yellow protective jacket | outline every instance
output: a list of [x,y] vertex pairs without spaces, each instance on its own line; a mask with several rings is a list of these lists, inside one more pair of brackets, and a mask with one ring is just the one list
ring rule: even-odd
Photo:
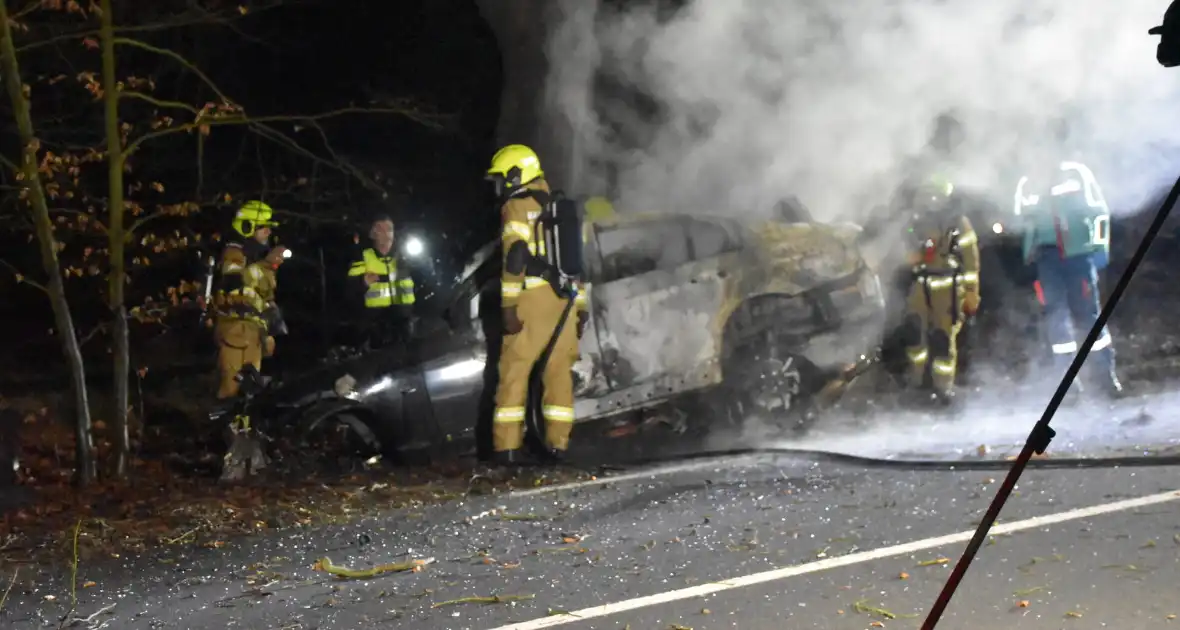
[[275,270],[261,260],[250,260],[259,256],[258,248],[250,242],[245,243],[229,242],[225,247],[221,257],[219,286],[214,299],[214,311],[220,319],[240,319],[254,322],[265,328],[266,324],[263,314],[274,302],[277,285]]
[[[507,266],[507,256],[513,244],[522,240],[527,243],[530,254],[541,257],[546,256],[544,237],[537,225],[543,209],[540,203],[533,197],[526,194],[513,196],[506,201],[501,208],[502,228],[501,240],[503,261],[503,270],[501,282],[501,294],[503,308],[513,308],[524,292],[550,286],[549,282],[540,277],[509,273]],[[575,282],[579,290],[576,305],[578,312],[586,312],[588,305],[587,286],[580,282]],[[544,192],[546,197],[550,192],[547,182],[541,177],[523,186],[524,190]]]
[[410,274],[400,275],[398,269],[398,262],[393,255],[382,255],[372,248],[365,248],[362,253],[361,258],[353,263],[349,271],[349,277],[362,277],[367,274],[376,274],[380,279],[366,287],[364,295],[365,307],[370,308],[387,308],[393,306],[412,306],[415,302],[415,284]]
[[978,306],[980,297],[979,290],[980,257],[977,236],[969,219],[965,216],[959,215],[956,219],[949,221],[929,220],[916,222],[913,235],[917,246],[909,253],[909,261],[913,268],[917,281],[925,283],[932,289],[955,285],[968,302]]

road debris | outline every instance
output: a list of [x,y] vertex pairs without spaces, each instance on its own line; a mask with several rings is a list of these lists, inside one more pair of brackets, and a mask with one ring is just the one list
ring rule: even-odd
[[1066,558],[1061,554],[1055,554],[1047,558],[1037,556],[1032,558],[1025,564],[1018,567],[1018,570],[1025,573],[1030,573],[1033,567],[1039,564],[1050,562],[1061,562]]
[[464,597],[435,603],[430,607],[437,608],[472,603],[476,603],[488,605],[510,603],[534,599],[536,595],[530,594],[522,595],[505,595]]
[[503,521],[522,521],[527,522],[549,520],[549,517],[542,515],[531,513],[514,514],[504,513],[498,518]]
[[5,590],[2,596],[0,596],[0,611],[2,611],[10,593],[19,575],[20,568],[18,565],[14,570],[12,577],[9,582],[8,586]]
[[854,602],[852,606],[853,611],[860,614],[879,617],[888,620],[911,618],[919,616],[914,614],[898,614],[881,607],[872,606],[867,603],[869,600],[865,599]]
[[367,579],[388,573],[403,572],[419,572],[425,566],[435,562],[435,558],[418,559],[405,562],[384,564],[365,569],[351,569],[333,564],[328,557],[322,557],[315,563],[313,570],[325,572],[343,579]]

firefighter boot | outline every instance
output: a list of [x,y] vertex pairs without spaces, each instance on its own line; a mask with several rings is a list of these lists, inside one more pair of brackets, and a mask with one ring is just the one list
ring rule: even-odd
[[1102,374],[1099,377],[1101,390],[1108,398],[1115,399],[1122,397],[1124,393],[1123,387],[1112,364],[1109,368],[1101,370]]
[[522,453],[521,449],[512,449],[514,450],[496,451],[493,456],[493,464],[500,466],[518,466],[522,461]]
[[545,448],[545,462],[552,465],[557,465],[563,463],[566,458],[566,451],[562,449],[558,449],[550,447]]
[[1120,397],[1124,392],[1123,386],[1118,378],[1116,371],[1112,367],[1109,371],[1109,379],[1106,383],[1108,392],[1112,397]]

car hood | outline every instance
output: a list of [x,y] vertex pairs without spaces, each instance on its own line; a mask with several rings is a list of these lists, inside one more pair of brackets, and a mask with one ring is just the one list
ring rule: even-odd
[[862,228],[853,224],[832,224],[765,222],[755,228],[753,236],[757,248],[772,274],[772,284],[784,285],[773,289],[791,292],[804,291],[833,280],[846,277],[859,271],[865,264],[857,240]]
[[359,389],[384,377],[416,366],[415,357],[402,353],[379,349],[356,355],[333,360],[326,360],[318,365],[286,376],[270,393],[269,399],[272,403],[282,405],[299,405],[313,400],[324,394],[333,392],[337,380],[347,374],[356,380]]

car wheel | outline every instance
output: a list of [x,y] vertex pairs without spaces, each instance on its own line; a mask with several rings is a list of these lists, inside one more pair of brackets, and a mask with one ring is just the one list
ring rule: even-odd
[[302,446],[312,452],[349,458],[364,460],[383,453],[383,441],[359,415],[347,412],[331,413],[316,419],[306,425],[302,438]]
[[726,371],[719,402],[723,408],[719,410],[725,423],[747,432],[755,428],[767,428],[778,432],[804,430],[814,422],[815,414],[810,404],[810,395],[814,392],[817,370],[805,357],[773,346],[750,348],[735,354]]

